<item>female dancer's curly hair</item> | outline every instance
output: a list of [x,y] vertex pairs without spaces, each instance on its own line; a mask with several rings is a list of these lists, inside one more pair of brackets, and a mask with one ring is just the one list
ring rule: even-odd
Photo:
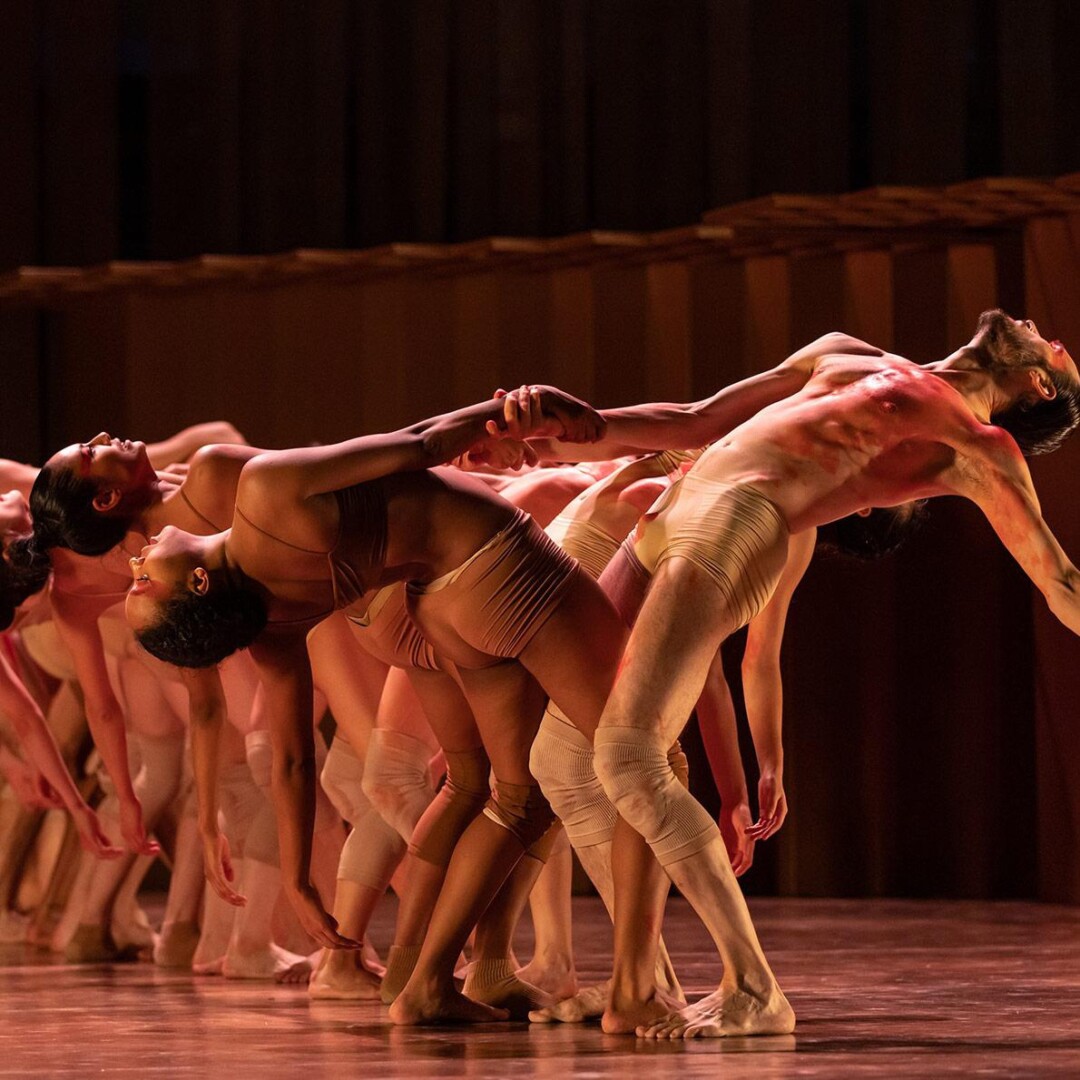
[[265,601],[258,593],[243,587],[218,587],[203,596],[184,590],[164,604],[162,616],[155,624],[136,633],[136,638],[145,649],[160,660],[180,667],[203,668],[215,666],[234,652],[250,645],[267,624],[267,611]]

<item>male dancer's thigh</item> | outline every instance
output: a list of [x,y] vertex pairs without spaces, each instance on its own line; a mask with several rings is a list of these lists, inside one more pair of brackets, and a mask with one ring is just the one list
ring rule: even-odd
[[578,572],[556,609],[532,639],[519,658],[522,665],[533,674],[560,710],[591,740],[614,682],[627,636],[627,630],[611,602],[594,579],[586,573]]
[[657,568],[628,641],[615,685],[603,714],[601,725],[643,728],[655,732],[658,744],[668,747],[679,736],[697,702],[716,653],[722,642],[739,627],[739,621],[710,575],[685,558],[676,556],[663,561]]

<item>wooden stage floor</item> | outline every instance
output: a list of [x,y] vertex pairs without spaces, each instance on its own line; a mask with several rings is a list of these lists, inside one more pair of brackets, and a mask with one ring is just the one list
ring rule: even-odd
[[[309,1002],[305,991],[161,972],[146,964],[82,968],[44,963],[42,954],[20,947],[0,949],[0,1077],[246,1078],[469,1077],[484,1080],[679,1076],[682,1080],[801,1077],[1080,1076],[1080,910],[1028,904],[759,900],[751,904],[765,947],[800,1019],[795,1036],[672,1044],[603,1035],[597,1027],[502,1024],[481,1029],[393,1029],[380,1005]],[[673,901],[665,930],[676,965],[691,996],[713,989],[718,974],[704,934],[684,902]],[[575,899],[576,938],[586,977],[603,975],[609,935],[597,900]],[[386,911],[373,929],[373,938],[384,952],[393,910]]]

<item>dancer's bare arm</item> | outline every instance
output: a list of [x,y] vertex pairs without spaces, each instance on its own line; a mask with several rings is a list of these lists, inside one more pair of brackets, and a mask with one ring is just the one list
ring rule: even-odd
[[[604,438],[584,446],[571,448],[551,439],[532,443],[543,460],[597,460],[650,451],[697,448],[721,438],[767,406],[802,390],[823,357],[838,355],[884,355],[883,350],[843,333],[832,331],[799,350],[777,366],[726,387],[709,397],[692,403],[652,403],[599,411],[607,426]],[[532,438],[521,408],[526,395],[516,392],[504,398],[504,412],[511,437]]]
[[779,830],[785,820],[788,809],[783,783],[783,753],[782,730],[783,700],[780,656],[786,621],[793,593],[802,579],[813,555],[816,541],[816,529],[809,529],[791,537],[786,566],[768,604],[749,624],[742,666],[744,698],[759,770],[758,799],[758,818],[748,834],[757,840],[765,840]]
[[951,490],[972,500],[982,510],[1002,542],[1034,584],[1043,594],[1052,613],[1074,633],[1080,635],[1080,572],[1063,550],[1043,518],[1027,464],[1010,436],[995,427],[979,425],[967,438],[952,442],[960,452],[954,466],[940,478]]
[[147,453],[151,463],[155,469],[162,469],[169,465],[186,461],[200,448],[212,444],[242,444],[246,441],[239,431],[228,421],[216,421],[194,425],[184,429],[164,441],[147,445]]
[[101,858],[115,858],[123,854],[122,850],[114,847],[102,829],[97,816],[81,796],[65,764],[58,746],[39,707],[0,650],[0,709],[10,721],[22,747],[51,788],[56,792],[73,818],[84,849]]
[[135,853],[153,855],[158,853],[159,845],[147,837],[140,803],[134,791],[128,764],[124,713],[110,683],[104,649],[97,621],[99,615],[116,602],[115,598],[102,599],[65,592],[54,579],[50,590],[54,619],[62,639],[69,650],[84,697],[86,715],[92,736],[116,789],[119,801],[121,831],[128,848]]
[[19,803],[29,809],[40,809],[55,808],[62,803],[45,778],[35,765],[25,760],[18,751],[17,743],[9,739],[6,732],[0,729],[0,775],[7,781]]
[[715,785],[721,799],[720,829],[734,873],[739,877],[752,866],[755,842],[749,831],[753,824],[746,779],[740,754],[735,709],[724,673],[721,654],[718,650],[709,671],[695,710],[698,718],[700,732]]
[[219,673],[216,668],[200,669],[178,669],[189,695],[189,707],[192,765],[195,780],[198,814],[198,828],[202,844],[205,875],[212,888],[225,901],[235,906],[243,906],[247,899],[232,887],[235,878],[228,843],[218,824],[218,808],[217,790],[221,729],[227,718],[227,704]]
[[[275,491],[305,498],[331,492],[396,472],[417,470],[448,462],[488,437],[488,422],[505,429],[502,401],[492,400],[419,422],[396,432],[366,436],[331,445],[284,450],[256,457],[245,470],[244,479],[248,483],[258,474],[272,484]],[[545,388],[541,401],[543,420],[539,426],[542,435],[557,434],[575,441],[598,438],[604,427],[595,411],[585,403],[552,388]]]
[[316,765],[312,716],[312,676],[304,635],[279,632],[264,635],[251,650],[262,680],[273,751],[272,790],[279,835],[282,883],[303,926],[321,946],[329,948],[358,948],[361,944],[338,933],[336,921],[327,911],[310,878],[311,849],[315,818]]

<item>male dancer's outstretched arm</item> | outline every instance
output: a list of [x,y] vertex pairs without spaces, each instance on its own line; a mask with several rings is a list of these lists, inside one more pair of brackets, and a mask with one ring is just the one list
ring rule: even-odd
[[693,403],[650,403],[598,411],[607,427],[603,438],[580,447],[570,447],[551,440],[535,440],[529,423],[535,412],[535,391],[543,387],[524,387],[504,397],[504,414],[508,433],[514,438],[530,439],[539,457],[545,460],[602,460],[638,453],[668,449],[689,449],[704,446],[719,439],[765,407],[803,389],[822,357],[835,354],[881,356],[883,350],[844,333],[831,331],[802,348],[775,367],[729,385],[709,397]]
[[1033,583],[1043,594],[1052,613],[1074,633],[1080,635],[1080,572],[1061,547],[1043,518],[1028,466],[1012,438],[998,428],[974,423],[964,436],[948,440],[959,452],[956,463],[940,478],[944,486],[974,502],[981,509],[1000,539]]

